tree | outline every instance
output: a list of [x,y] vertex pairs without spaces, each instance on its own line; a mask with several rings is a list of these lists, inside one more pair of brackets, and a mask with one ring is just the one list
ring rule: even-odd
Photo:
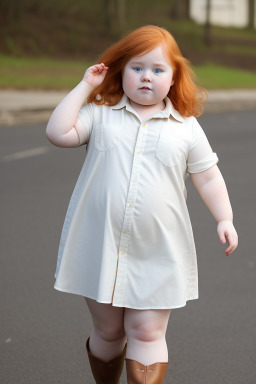
[[14,0],[0,0],[0,19],[1,25],[6,25],[4,24],[10,25],[20,20],[22,15],[22,9],[24,5],[21,0],[17,2]]
[[180,19],[178,20],[185,19],[189,19],[189,0],[174,0],[171,12],[171,17],[174,19]]
[[211,25],[210,21],[211,7],[211,0],[206,0],[206,18],[204,30],[204,40],[205,44],[209,46],[212,42],[211,33]]
[[249,28],[254,28],[255,18],[255,6],[256,8],[255,0],[249,0]]
[[115,39],[120,37],[122,34],[125,28],[125,18],[126,0],[103,0],[103,13],[105,28],[106,32],[110,37]]

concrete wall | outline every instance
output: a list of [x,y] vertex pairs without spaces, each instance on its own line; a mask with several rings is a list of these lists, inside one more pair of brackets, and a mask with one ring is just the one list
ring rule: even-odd
[[[238,27],[242,28],[247,26],[249,21],[248,13],[249,11],[249,7],[248,0],[211,0],[211,4],[210,21],[212,25],[215,25],[227,27]],[[190,17],[198,23],[201,24],[205,23],[206,17],[206,0],[190,0]]]

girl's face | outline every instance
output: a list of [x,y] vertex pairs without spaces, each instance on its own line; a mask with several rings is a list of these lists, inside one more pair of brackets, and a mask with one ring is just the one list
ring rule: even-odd
[[136,104],[147,106],[151,106],[162,105],[164,99],[167,95],[172,84],[174,83],[173,78],[173,70],[170,63],[163,54],[161,46],[159,46],[149,52],[141,56],[131,58],[125,66],[123,73],[123,89],[126,95]]

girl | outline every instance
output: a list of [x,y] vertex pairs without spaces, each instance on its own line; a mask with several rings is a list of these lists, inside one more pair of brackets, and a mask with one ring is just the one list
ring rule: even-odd
[[58,105],[49,120],[46,132],[48,139],[55,145],[61,147],[76,147],[87,144],[87,151],[85,161],[70,201],[61,237],[54,286],[57,290],[82,295],[85,299],[92,317],[93,331],[86,344],[91,369],[96,383],[118,384],[125,360],[128,384],[163,384],[168,364],[168,353],[165,335],[171,310],[185,306],[187,301],[198,298],[198,283],[196,250],[186,200],[185,178],[189,175],[200,195],[218,223],[217,230],[221,243],[229,242],[225,254],[230,255],[237,247],[238,239],[233,223],[232,211],[225,183],[217,165],[218,160],[196,118],[202,113],[202,104],[206,99],[206,92],[195,85],[191,78],[192,72],[187,61],[182,55],[173,37],[164,29],[154,26],[145,26],[134,31],[106,51],[95,65],[87,69],[82,80]]

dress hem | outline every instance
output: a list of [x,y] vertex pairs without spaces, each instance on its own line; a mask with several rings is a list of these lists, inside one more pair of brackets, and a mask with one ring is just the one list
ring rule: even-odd
[[195,300],[199,298],[199,296],[197,296],[186,299],[186,302],[182,304],[174,306],[169,307],[171,306],[166,307],[160,306],[148,307],[144,308],[140,307],[141,308],[135,307],[133,305],[133,307],[126,305],[115,305],[111,302],[100,301],[93,297],[88,296],[78,292],[73,291],[66,289],[59,288],[55,283],[54,288],[55,289],[62,292],[72,294],[79,295],[85,298],[89,298],[98,302],[99,303],[108,304],[112,304],[112,306],[117,307],[133,309],[141,310],[160,309],[176,309],[181,308],[186,306],[188,300]]

